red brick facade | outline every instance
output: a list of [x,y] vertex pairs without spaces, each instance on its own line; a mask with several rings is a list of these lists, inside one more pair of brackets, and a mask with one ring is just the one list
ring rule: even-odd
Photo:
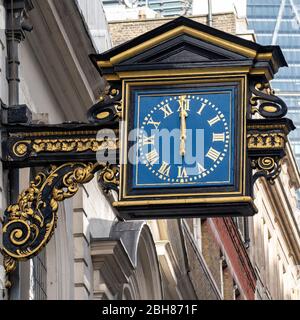
[[227,264],[233,279],[238,285],[240,290],[243,294],[245,299],[250,300],[254,300],[255,298],[256,278],[255,273],[248,255],[248,253],[245,247],[238,230],[232,218],[213,218],[210,222],[217,232],[218,236],[217,242],[221,245],[224,252],[222,253],[225,255]]

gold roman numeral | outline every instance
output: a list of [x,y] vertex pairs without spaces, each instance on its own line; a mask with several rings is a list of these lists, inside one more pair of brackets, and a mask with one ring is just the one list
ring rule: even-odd
[[159,157],[159,155],[155,149],[153,150],[147,154],[146,153],[146,158],[151,165],[152,165],[158,161]]
[[220,141],[224,142],[225,140],[225,133],[213,133],[213,142],[216,142]]
[[210,120],[208,120],[209,125],[211,126],[215,124],[221,120],[218,114],[217,116],[213,118]]
[[207,157],[214,161],[215,162],[218,158],[220,156],[220,152],[219,152],[211,147],[206,155],[206,157]]
[[160,124],[160,122],[158,122],[154,121],[152,117],[150,117],[147,123],[147,124],[151,124],[154,125],[154,126],[157,130]]
[[182,96],[180,96],[178,100],[179,106],[178,110],[177,110],[178,112],[182,110],[183,109],[185,111],[190,111],[190,100],[189,98],[188,100],[186,95]]
[[163,162],[159,170],[157,171],[163,175],[168,176],[169,178],[170,170],[171,166],[167,163],[163,161]]
[[173,114],[173,112],[170,107],[169,104],[167,104],[160,108],[160,111],[161,109],[164,113],[164,118],[166,118],[172,114]]
[[154,145],[155,141],[155,135],[148,137],[147,136],[143,136],[143,145],[148,145],[150,144]]
[[205,99],[200,108],[198,112],[196,112],[200,115],[201,115],[203,111],[207,104],[208,100],[206,99]]
[[186,170],[186,168],[184,167],[178,166],[178,178],[187,178],[188,176]]

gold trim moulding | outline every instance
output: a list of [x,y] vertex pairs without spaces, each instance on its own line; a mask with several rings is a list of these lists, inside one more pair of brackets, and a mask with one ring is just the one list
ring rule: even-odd
[[263,61],[261,60],[266,61],[270,61],[270,59],[272,63],[275,64],[275,60],[273,55],[270,51],[269,53],[260,53],[256,56],[256,60]]
[[265,76],[268,81],[270,81],[274,78],[273,77],[268,68],[251,68],[250,72],[249,73],[250,75],[261,76]]
[[243,197],[232,197],[210,198],[204,198],[200,199],[198,198],[176,199],[165,199],[145,200],[141,200],[135,201],[137,200],[129,201],[119,201],[113,202],[113,206],[116,207],[141,206],[139,205],[152,205],[159,204],[157,205],[168,204],[195,204],[200,203],[198,204],[204,203],[208,204],[231,203],[236,203],[241,202],[250,203],[254,204],[253,199],[250,197],[245,196]]
[[210,67],[200,68],[184,69],[164,70],[132,71],[116,72],[118,73],[103,75],[108,80],[113,80],[143,78],[159,77],[182,76],[193,76],[224,75],[230,74],[235,75],[242,74],[246,74],[250,72],[250,67],[243,67],[239,66],[235,67],[229,66],[227,67]]
[[21,157],[25,155],[28,151],[28,147],[30,146],[33,152],[37,153],[46,152],[81,152],[90,151],[95,152],[107,149],[111,150],[115,150],[119,149],[119,139],[108,139],[85,138],[81,139],[47,139],[25,140],[16,141],[12,148],[13,152],[17,157]]
[[[67,131],[50,131],[46,132],[40,131],[33,132],[35,131],[27,132],[9,133],[9,137],[11,138],[18,137],[20,138],[25,137],[33,137],[37,138],[40,137],[57,136],[56,139],[59,139],[64,137],[65,136],[78,136],[82,135],[83,137],[81,138],[89,138],[88,135],[94,135],[96,136],[100,129],[101,130],[109,130],[109,131],[113,130],[117,136],[119,132],[119,129],[110,129],[100,128],[97,130],[90,130],[86,131],[82,130],[75,131],[77,130]],[[58,136],[63,136],[61,137]]]
[[108,60],[109,61],[98,61],[97,64],[100,68],[108,68],[113,67],[112,63]]
[[286,135],[282,133],[252,133],[247,135],[248,150],[249,149],[281,149],[285,147],[286,139]]
[[265,76],[268,81],[272,80],[273,78],[268,68],[262,68],[238,67],[224,67],[220,68],[214,67],[209,68],[203,68],[185,69],[167,70],[131,71],[113,73],[104,75],[107,81],[118,81],[122,79],[139,78],[161,77],[176,76],[185,76],[210,75],[225,74],[230,73],[234,73],[238,74],[241,73],[253,75]]

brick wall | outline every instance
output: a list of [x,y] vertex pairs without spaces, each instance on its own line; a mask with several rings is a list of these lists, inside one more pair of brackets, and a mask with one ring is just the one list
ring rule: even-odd
[[[233,222],[232,218],[210,218],[211,227],[215,228],[215,232],[217,233],[218,237],[219,244],[222,248],[223,253],[227,260],[228,266],[230,266],[230,272],[233,278],[237,283],[243,297],[243,299],[254,300],[255,295],[256,279],[253,267],[250,260],[247,252],[242,241],[238,230]],[[227,281],[226,288],[226,298],[228,298],[228,295],[231,288],[225,274],[225,280]]]
[[199,300],[219,300],[220,298],[215,289],[212,283],[213,275],[208,275],[207,270],[203,264],[199,260],[199,252],[198,256],[195,249],[190,241],[186,240],[186,247],[188,259],[189,260],[190,276],[196,293]]
[[225,267],[223,271],[223,292],[224,300],[233,300],[234,298],[233,291],[234,293],[233,283],[233,279],[228,267]]
[[221,291],[221,279],[220,256],[220,248],[214,237],[212,233],[207,219],[202,224],[201,231],[202,229],[202,253],[205,260],[209,268],[209,269],[213,276],[220,291]]
[[[123,21],[118,21],[110,22],[109,25],[110,34],[112,39],[113,46],[116,46],[134,38],[149,31],[154,29],[172,20],[168,18],[162,18],[160,19],[131,20]],[[236,34],[236,18],[234,13],[225,13],[223,14],[213,15],[213,27],[232,34]],[[203,24],[207,24],[207,16],[194,16],[190,18]]]

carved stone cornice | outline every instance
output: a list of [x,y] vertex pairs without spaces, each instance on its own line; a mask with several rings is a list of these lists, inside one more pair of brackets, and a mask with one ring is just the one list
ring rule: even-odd
[[[130,276],[134,272],[134,267],[132,263],[124,246],[121,241],[109,239],[94,239],[91,245],[91,257],[92,259],[94,272],[100,272],[101,276],[100,278],[104,280],[104,283],[106,283],[113,295],[117,295],[122,290],[124,283],[127,283]],[[95,287],[102,285],[96,283]]]

